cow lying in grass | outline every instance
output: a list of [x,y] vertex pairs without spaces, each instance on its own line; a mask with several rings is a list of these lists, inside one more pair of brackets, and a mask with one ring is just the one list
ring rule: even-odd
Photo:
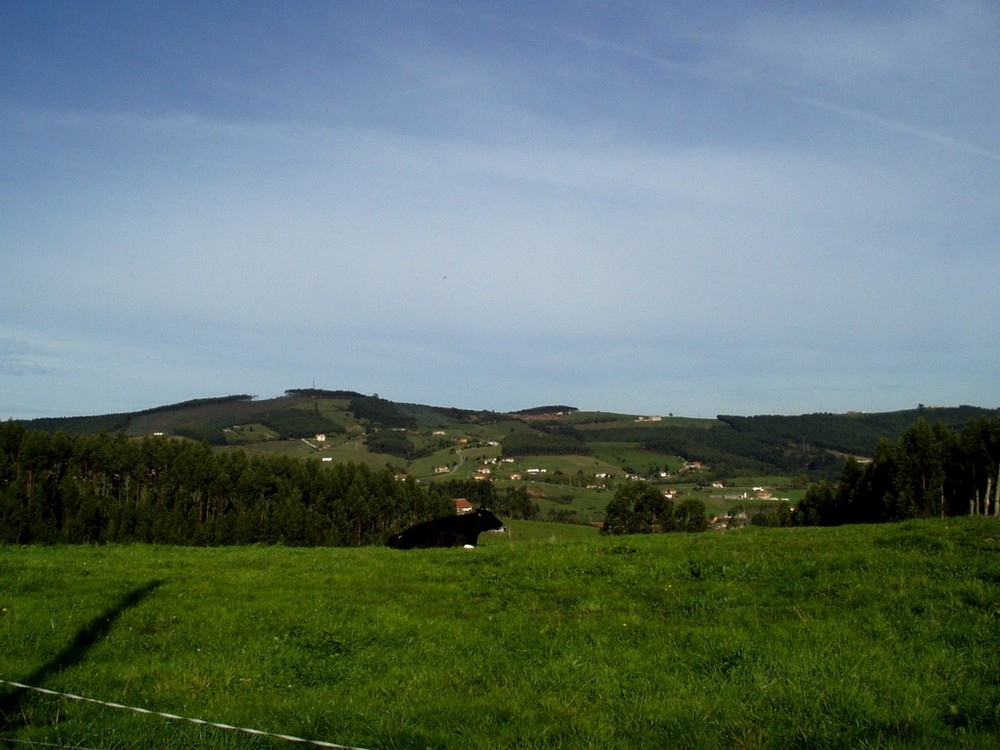
[[417,524],[399,533],[392,535],[386,542],[387,546],[400,549],[464,546],[473,547],[477,544],[480,533],[491,530],[506,531],[503,523],[488,509],[480,509],[471,513],[440,518]]

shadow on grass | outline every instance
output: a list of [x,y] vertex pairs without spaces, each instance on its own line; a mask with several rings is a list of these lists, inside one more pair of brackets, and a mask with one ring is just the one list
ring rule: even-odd
[[[21,680],[24,685],[40,686],[47,678],[76,664],[83,659],[89,649],[110,632],[116,621],[123,612],[137,605],[164,582],[158,580],[154,580],[125,594],[116,604],[79,630],[73,640],[49,661]],[[24,725],[20,717],[20,704],[28,693],[23,689],[16,689],[0,696],[0,731],[14,729]]]

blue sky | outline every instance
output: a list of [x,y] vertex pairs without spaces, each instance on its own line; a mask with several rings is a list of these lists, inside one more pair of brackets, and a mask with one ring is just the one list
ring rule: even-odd
[[502,410],[559,402],[585,409],[696,416],[899,409],[925,404],[1000,406],[1000,7],[993,0],[879,3],[528,2],[63,2],[6,0],[0,4],[0,419],[132,411],[193,398],[245,392],[269,398],[295,387],[347,388],[402,401]]

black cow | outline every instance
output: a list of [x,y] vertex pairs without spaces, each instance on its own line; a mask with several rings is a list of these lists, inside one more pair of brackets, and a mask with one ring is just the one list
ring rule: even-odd
[[390,537],[386,542],[387,546],[400,549],[464,546],[474,548],[481,532],[491,530],[506,531],[503,523],[488,509],[480,509],[475,512],[439,518],[414,525],[407,529]]

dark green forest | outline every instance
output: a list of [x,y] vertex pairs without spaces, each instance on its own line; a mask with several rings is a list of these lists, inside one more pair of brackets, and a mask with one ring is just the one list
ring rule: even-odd
[[838,483],[822,482],[811,486],[793,516],[795,523],[829,525],[882,522],[970,514],[1000,514],[1000,417],[970,419],[959,431],[940,421],[931,422],[921,416],[895,441],[884,439],[876,446],[873,458],[864,464],[854,460],[848,460]]
[[708,528],[705,506],[701,501],[690,499],[675,504],[673,500],[667,499],[655,486],[642,482],[629,482],[619,488],[608,505],[604,524],[601,529],[601,533],[614,535],[627,534],[683,532],[701,532]]
[[708,464],[711,476],[722,478],[734,476],[776,474],[807,477],[812,481],[838,481],[850,457],[872,457],[882,439],[899,436],[920,418],[953,430],[960,430],[973,420],[996,418],[997,411],[969,406],[932,408],[920,406],[916,409],[896,412],[840,414],[819,413],[794,416],[765,415],[748,417],[719,415],[717,421],[708,425],[686,426],[676,425],[582,426],[577,428],[577,435],[587,441],[636,442],[648,450]]
[[[32,429],[50,432],[61,431],[74,434],[87,434],[101,431],[114,432],[125,430],[133,419],[143,416],[168,413],[180,413],[201,407],[224,406],[237,408],[241,405],[251,404],[254,400],[254,396],[247,394],[236,394],[227,396],[193,399],[177,403],[160,406],[133,412],[66,418],[41,418],[30,421]],[[231,420],[225,419],[222,424],[229,424]]]
[[537,425],[535,430],[513,433],[504,439],[502,449],[504,456],[570,455],[590,455],[591,449],[587,442],[570,425],[561,425],[553,426]]
[[80,543],[135,542],[200,545],[246,544],[333,545],[361,545],[380,542],[389,534],[417,521],[453,512],[453,499],[440,492],[429,492],[411,480],[399,480],[388,470],[374,471],[364,465],[340,464],[327,467],[314,462],[277,457],[246,457],[242,452],[218,453],[205,443],[159,438],[130,439],[122,434],[71,435],[29,430],[19,423],[9,422],[0,426],[0,543]]
[[357,419],[383,426],[393,428],[407,428],[416,426],[415,420],[402,412],[393,402],[374,395],[370,397],[366,396],[360,396],[351,400],[350,409]]
[[[793,511],[785,503],[758,510],[751,521],[755,524],[781,526],[895,522],[909,519],[969,515],[1000,515],[1000,417],[975,417],[958,430],[940,421],[930,422],[920,415],[895,442],[884,438],[875,448],[873,459],[862,462],[848,458],[839,482],[822,481],[810,486],[804,498]],[[607,508],[603,532],[613,534],[704,530],[705,510],[698,501],[683,501],[678,507],[651,484],[632,482],[619,487]]]
[[365,446],[373,452],[386,454],[409,460],[428,454],[428,451],[418,451],[414,444],[405,433],[392,430],[378,430],[367,434],[365,438]]
[[579,411],[576,407],[561,405],[545,405],[541,406],[523,409],[512,413],[517,416],[533,416],[572,413]]
[[387,469],[374,470],[363,464],[325,464],[283,457],[248,457],[242,452],[216,452],[206,443],[155,437],[131,439],[122,434],[69,435],[27,429],[21,422],[0,423],[0,543],[152,543],[202,545],[261,544],[352,546],[382,543],[388,535],[419,521],[454,513],[454,499],[461,496],[508,518],[534,518],[540,513],[522,488],[497,491],[490,482],[456,481],[423,486],[408,478],[400,478]]

